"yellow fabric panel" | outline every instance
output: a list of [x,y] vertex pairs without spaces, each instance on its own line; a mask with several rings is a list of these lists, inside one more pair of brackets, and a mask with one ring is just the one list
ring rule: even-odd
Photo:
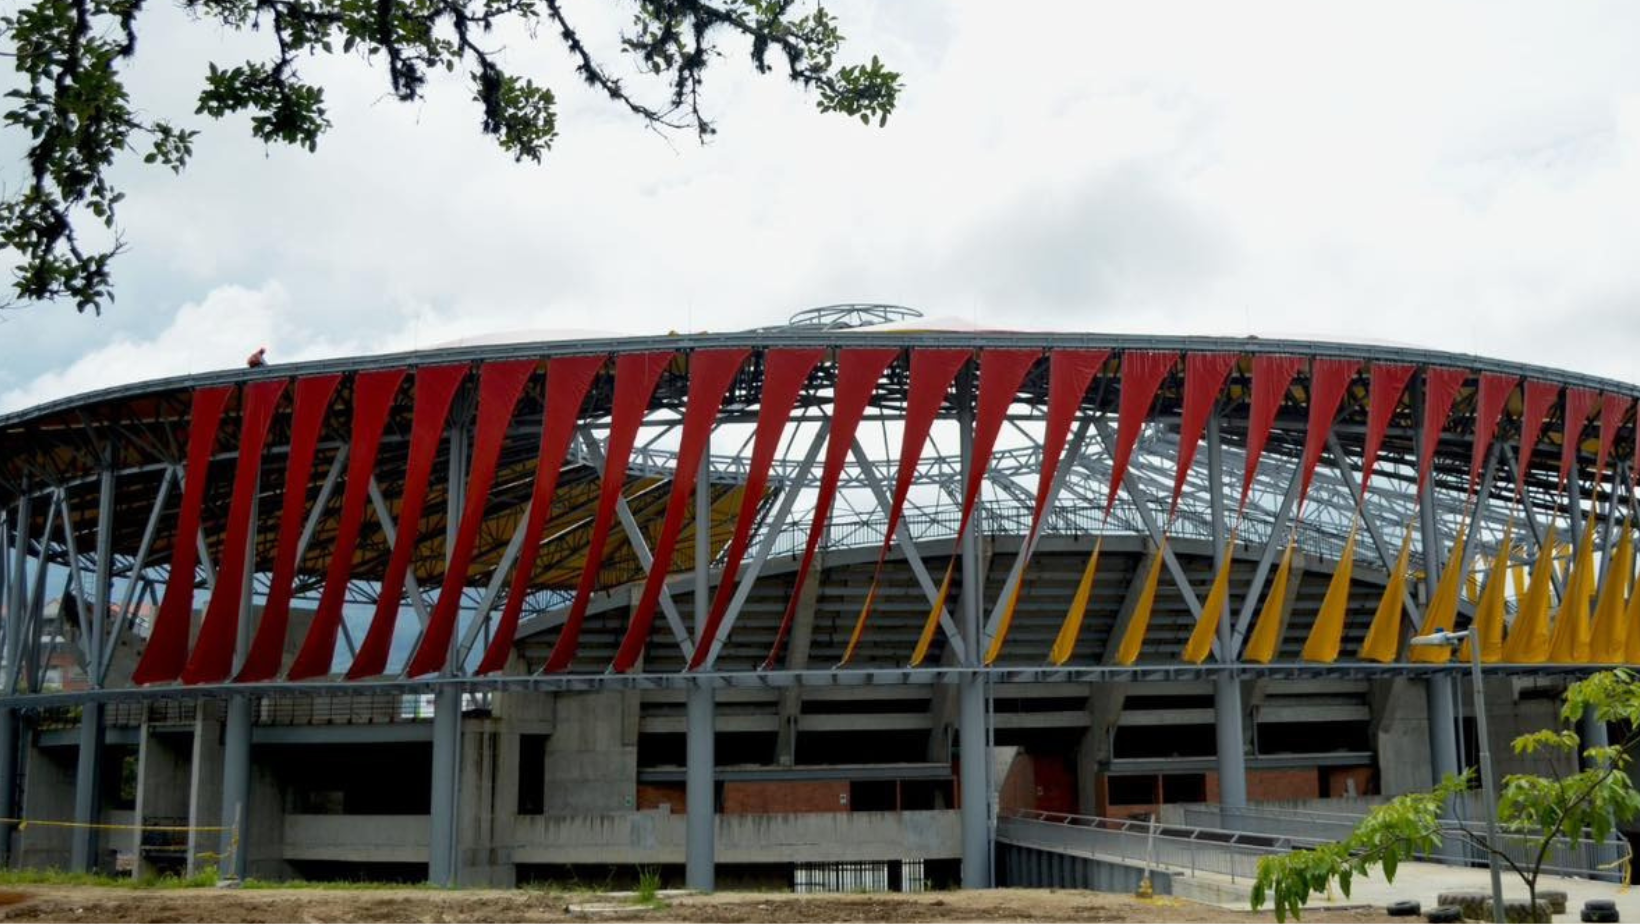
[[1546,541],[1540,546],[1527,592],[1518,605],[1515,619],[1509,629],[1504,646],[1503,661],[1516,663],[1543,663],[1548,660],[1550,645],[1548,622],[1548,610],[1554,572],[1553,550],[1555,541],[1555,527],[1551,525]]
[[[1640,586],[1635,586],[1627,603],[1624,619],[1626,625],[1625,662],[1631,665],[1640,664]],[[1627,573],[1633,566],[1633,559],[1619,561]]]
[[1303,660],[1330,664],[1336,660],[1341,644],[1347,612],[1358,525],[1353,521],[1340,560],[1336,566],[1326,594],[1301,654]]
[[1472,604],[1477,603],[1481,594],[1480,563],[1477,561],[1477,569],[1470,572],[1467,576],[1464,585],[1464,597]]
[[1480,598],[1472,625],[1475,629],[1460,650],[1460,659],[1467,659],[1470,654],[1468,646],[1478,637],[1481,644],[1480,654],[1483,662],[1492,663],[1501,660],[1503,649],[1506,583],[1512,534],[1512,519],[1506,525],[1499,552],[1493,560],[1491,571]]
[[1284,606],[1296,541],[1296,533],[1290,539],[1283,554],[1276,574],[1248,641],[1244,656],[1245,660],[1257,663],[1267,663],[1273,658],[1278,646]]
[[1139,597],[1131,615],[1117,654],[1117,663],[1127,666],[1136,662],[1145,637],[1151,612],[1156,594],[1166,546],[1165,539],[1154,555]]
[[1527,588],[1527,568],[1523,565],[1518,564],[1510,567],[1510,576],[1515,598],[1519,601],[1525,597]]
[[1210,653],[1217,629],[1228,600],[1229,579],[1232,563],[1232,550],[1235,540],[1233,534],[1226,546],[1221,564],[1202,608],[1201,616],[1197,621],[1184,649],[1183,660],[1197,664],[1202,663]]
[[1369,629],[1358,654],[1361,659],[1385,663],[1393,662],[1398,655],[1400,644],[1400,630],[1413,531],[1410,524],[1406,527],[1402,545]]
[[1629,572],[1633,555],[1633,545],[1628,525],[1624,523],[1616,549],[1607,560],[1606,571],[1594,613],[1591,639],[1590,658],[1594,663],[1613,664],[1621,663],[1625,660],[1628,629],[1625,608],[1631,576]]
[[[1458,600],[1463,572],[1462,568],[1466,531],[1461,525],[1454,540],[1446,563],[1426,611],[1418,635],[1429,635],[1439,631],[1452,631],[1455,625]],[[1445,663],[1451,659],[1451,648],[1442,647],[1414,647],[1409,649],[1408,657],[1410,661],[1432,663]]]
[[[1014,585],[999,617],[996,634],[992,639],[985,656],[984,663],[989,666],[996,661],[1000,654],[1002,646],[1010,628],[1013,617],[1019,601],[1024,582],[1024,574],[1022,569],[1019,579]],[[948,566],[948,575],[945,584],[948,588],[950,570]]]
[[[910,662],[910,666],[915,667],[920,665],[925,658],[944,610],[953,577],[954,568],[958,560],[954,555],[949,563],[933,605],[927,617]],[[844,662],[852,655],[857,640],[861,623],[857,623],[855,632],[851,639]],[[876,588],[875,580],[862,609],[862,614],[871,608]]]
[[1570,664],[1586,663],[1589,654],[1590,614],[1589,600],[1594,568],[1592,550],[1593,524],[1589,523],[1583,530],[1577,553],[1568,571],[1560,604],[1555,615],[1550,643],[1549,658],[1551,663]]
[[1085,567],[1072,601],[1050,652],[1050,662],[1056,666],[1065,664],[1071,657],[1078,639],[1093,585],[1102,544],[1102,534],[1098,539]]
[[[841,659],[839,666],[850,664],[862,635],[866,616],[872,607],[878,587],[877,580],[874,578],[869,588]],[[934,622],[925,627],[923,635],[918,644],[918,653],[913,656],[913,667],[926,652],[927,645],[932,637],[931,626],[938,622],[938,610],[936,610],[933,618]]]

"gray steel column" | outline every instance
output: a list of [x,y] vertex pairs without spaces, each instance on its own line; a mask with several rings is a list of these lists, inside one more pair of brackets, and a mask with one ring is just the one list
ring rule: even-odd
[[[702,683],[687,690],[686,771],[686,887],[707,893],[715,889],[715,689]],[[711,550],[710,441],[709,437],[696,482],[694,599],[693,604],[694,638],[699,641],[710,608],[709,577]]]
[[99,787],[101,779],[101,762],[104,739],[101,702],[87,701],[82,706],[79,748],[76,770],[74,819],[78,826],[71,830],[71,851],[70,868],[75,871],[94,871],[97,865],[98,831],[89,825],[98,824],[100,811]]
[[459,755],[460,750],[462,694],[459,686],[448,685],[439,687],[435,695],[432,750],[432,784],[429,833],[429,884],[453,889],[458,883],[458,867]]
[[[1247,783],[1241,688],[1234,666],[1237,660],[1233,635],[1234,627],[1227,599],[1224,612],[1220,613],[1217,628],[1221,660],[1232,667],[1215,676],[1214,698],[1216,734],[1216,759],[1221,805],[1234,808],[1247,806]],[[1210,493],[1215,574],[1223,564],[1226,552],[1226,516],[1222,472],[1222,448],[1217,408],[1208,418],[1206,434],[1210,480]]]
[[[1426,700],[1432,781],[1438,784],[1446,775],[1459,773],[1456,743],[1452,677],[1432,674],[1426,681]],[[1433,471],[1421,488],[1419,510],[1425,577],[1425,606],[1432,600],[1439,581],[1443,561],[1435,508],[1434,476]],[[1425,386],[1420,379],[1420,388],[1415,397],[1415,444],[1417,457],[1421,458],[1423,452],[1424,394]]]
[[[8,708],[0,708],[0,817],[11,818],[18,817],[16,797],[17,788],[18,750],[17,717],[15,710]],[[0,869],[8,868],[10,864],[13,826],[9,824],[0,825]]]
[[[247,695],[232,695],[226,701],[223,731],[222,796],[220,802],[221,828],[218,868],[219,877],[243,881],[247,877],[248,829],[250,794],[250,748],[253,720],[252,701]],[[253,508],[250,528],[247,533],[245,556],[246,565],[238,592],[239,602],[233,669],[237,673],[249,651],[254,598],[254,576],[256,568],[257,511]],[[229,593],[234,588],[218,587],[214,592]],[[259,491],[260,474],[256,484]]]
[[[1581,548],[1581,532],[1583,528],[1596,529],[1596,522],[1584,523],[1581,494],[1580,473],[1575,467],[1568,479],[1568,517],[1571,527],[1571,539],[1574,550]],[[1580,750],[1595,747],[1609,746],[1609,733],[1606,723],[1598,719],[1592,707],[1581,717],[1579,731],[1581,742]],[[1591,504],[1590,519],[1594,521],[1598,512],[1597,507]],[[1587,759],[1580,757],[1580,761],[1586,768],[1593,766]]]
[[[20,595],[14,593],[16,585],[21,584],[21,577],[13,579],[9,552],[11,548],[11,526],[9,508],[0,518],[0,605],[4,606],[7,617],[0,625],[0,651],[10,652],[9,637],[19,631],[22,623]],[[0,817],[17,817],[15,796],[17,779],[17,737],[16,714],[10,707],[0,709]],[[0,825],[0,868],[9,867],[13,829],[11,825]]]
[[[963,888],[991,888],[990,767],[986,714],[985,678],[980,671],[985,644],[981,634],[979,528],[970,528],[962,538],[961,559],[960,635],[967,641],[963,666],[970,669],[960,676],[958,730],[961,752],[960,790]],[[958,409],[960,433],[961,484],[968,483],[973,460],[972,373],[965,371],[959,380]]]
[[221,828],[218,868],[220,877],[243,880],[246,876],[248,844],[246,834],[250,796],[250,746],[252,722],[252,703],[249,697],[243,694],[230,696],[225,702],[225,717],[223,733]]

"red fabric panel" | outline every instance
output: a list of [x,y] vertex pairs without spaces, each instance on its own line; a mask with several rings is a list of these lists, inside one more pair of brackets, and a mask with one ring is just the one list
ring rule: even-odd
[[1599,446],[1597,456],[1597,481],[1602,477],[1613,443],[1632,402],[1630,398],[1615,394],[1603,394],[1601,400]]
[[1252,396],[1249,420],[1243,485],[1238,506],[1238,514],[1244,509],[1269,432],[1284,400],[1291,382],[1303,363],[1302,357],[1281,355],[1259,354],[1252,358]]
[[1108,360],[1109,351],[1056,349],[1050,353],[1048,412],[1045,423],[1041,463],[1030,534],[1034,535],[1044,513],[1056,472],[1074,420],[1081,407],[1082,401],[1092,380]]
[[1582,436],[1598,396],[1596,392],[1586,389],[1568,387],[1565,392],[1563,426],[1562,450],[1557,489],[1564,488],[1570,471],[1577,455]]
[[970,350],[932,349],[916,349],[911,352],[908,393],[896,481],[886,525],[885,538],[878,557],[878,571],[895,541],[895,532],[921,455],[934,421],[942,407],[955,376],[972,355]]
[[1117,438],[1113,460],[1111,481],[1103,514],[1108,518],[1113,506],[1140,430],[1149,413],[1159,386],[1177,360],[1177,354],[1128,350],[1123,354],[1121,372],[1122,377]]
[[245,385],[242,402],[240,442],[228,519],[215,586],[202,621],[193,653],[181,675],[182,682],[190,684],[223,682],[232,671],[240,617],[241,593],[247,565],[246,556],[252,526],[257,516],[257,486],[263,450],[274,413],[288,383],[282,379]]
[[1223,388],[1228,375],[1238,359],[1237,354],[1221,353],[1186,353],[1185,358],[1185,391],[1179,437],[1179,455],[1169,514],[1170,521],[1175,511],[1201,439],[1206,423]]
[[1305,500],[1322,450],[1325,446],[1344,394],[1360,365],[1360,360],[1313,359],[1308,392],[1309,414],[1302,465],[1301,485],[1296,515],[1301,517]]
[[[970,358],[971,350],[918,349],[911,352],[908,392],[897,475],[883,542],[875,566],[871,585],[874,592],[887,557],[895,541],[895,533],[923,448],[956,374]],[[870,614],[874,595],[869,591],[856,621],[856,637]]]
[[353,418],[345,489],[324,588],[307,634],[287,674],[293,680],[325,675],[330,672],[342,616],[341,611],[350,579],[356,545],[369,495],[369,487],[384,426],[397,392],[405,376],[405,369],[361,372],[354,379]]
[[408,457],[395,538],[370,626],[345,677],[351,679],[377,675],[384,671],[403,598],[405,579],[419,541],[419,528],[433,465],[444,437],[448,413],[455,393],[469,372],[469,364],[463,363],[417,369],[414,382],[415,397]]
[[625,673],[635,664],[647,641],[662,588],[669,571],[686,512],[691,506],[701,459],[728,389],[750,351],[741,349],[697,350],[691,356],[689,390],[673,481],[660,533],[654,546],[651,567],[613,664],[615,672]]
[[1525,477],[1532,464],[1534,452],[1549,410],[1558,396],[1558,387],[1553,384],[1527,379],[1524,386],[1520,438],[1517,461],[1517,498],[1523,496]]
[[806,580],[818,544],[825,530],[832,502],[859,423],[883,373],[898,354],[896,349],[843,349],[838,352],[836,381],[826,455],[810,528],[789,599],[769,655],[762,667],[769,670],[779,655],[794,618],[801,590]]
[[537,466],[523,538],[506,602],[477,671],[482,674],[503,670],[510,653],[521,611],[532,578],[544,528],[549,518],[556,487],[587,392],[608,357],[601,355],[560,357],[548,361],[542,430],[537,455]]
[[1474,427],[1473,448],[1469,479],[1468,493],[1472,493],[1476,486],[1499,420],[1510,395],[1514,390],[1519,377],[1492,373],[1483,373],[1480,377],[1477,398],[1477,407]]
[[1041,355],[1039,350],[988,349],[981,352],[979,367],[979,384],[972,447],[972,461],[956,538],[959,543],[965,532],[986,474],[997,437],[1024,379]]
[[1364,447],[1361,492],[1365,499],[1373,469],[1389,424],[1415,368],[1408,364],[1373,362],[1369,394],[1368,425]]
[[204,495],[207,487],[210,463],[223,410],[232,391],[232,386],[195,389],[192,396],[189,423],[188,452],[184,474],[184,488],[173,540],[172,554],[166,589],[147,644],[132,676],[132,683],[141,684],[176,680],[187,661],[197,562],[197,541]]
[[689,670],[699,669],[705,662],[735,591],[735,581],[741,561],[747,550],[767,484],[769,471],[791,412],[812,370],[825,353],[819,349],[769,350],[764,354],[764,377],[754,443],[736,526],[724,562],[723,571],[706,621],[689,664]]
[[240,682],[257,682],[270,680],[277,676],[282,661],[295,573],[296,557],[305,518],[307,494],[318,440],[334,393],[341,380],[340,373],[297,379],[278,538],[271,581],[253,642],[236,680]]
[[422,637],[408,664],[407,675],[416,676],[440,671],[445,665],[477,539],[494,478],[496,465],[517,403],[538,362],[532,359],[487,362],[480,371],[477,422],[462,514],[454,545],[448,556],[448,563],[439,596]]
[[611,423],[605,450],[605,461],[598,505],[576,594],[563,627],[543,669],[549,672],[563,671],[571,664],[577,649],[580,630],[603,563],[603,556],[615,509],[624,489],[630,453],[659,378],[676,354],[669,351],[621,354],[617,358]]
[[1440,435],[1444,430],[1452,406],[1464,382],[1469,375],[1467,371],[1430,366],[1426,368],[1424,380],[1424,415],[1418,486],[1420,493],[1432,469],[1433,459]]

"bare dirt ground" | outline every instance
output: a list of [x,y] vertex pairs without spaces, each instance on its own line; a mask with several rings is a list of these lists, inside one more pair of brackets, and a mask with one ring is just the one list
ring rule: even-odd
[[[1063,921],[1068,922],[1263,922],[1274,918],[1161,897],[1146,902],[1126,895],[1073,891],[1008,889],[983,892],[949,892],[918,895],[864,894],[816,896],[775,893],[725,893],[674,898],[655,908],[631,903],[631,899],[586,893],[569,894],[532,890],[469,890],[445,892],[422,889],[317,890],[313,889],[224,890],[208,889],[139,890],[60,886],[19,886],[0,892],[0,921],[215,922],[560,922],[564,921],[721,922],[921,922]],[[1304,915],[1304,922],[1391,922],[1380,908],[1318,911]],[[604,910],[573,913],[570,908],[591,905]]]

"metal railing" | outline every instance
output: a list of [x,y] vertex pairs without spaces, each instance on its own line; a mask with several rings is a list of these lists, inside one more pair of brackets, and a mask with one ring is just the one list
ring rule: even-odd
[[1053,851],[1077,852],[1148,868],[1164,869],[1191,877],[1203,872],[1226,876],[1233,882],[1254,879],[1260,858],[1318,844],[1322,841],[1301,837],[1279,836],[1203,827],[1168,825],[1146,820],[1113,818],[1038,811],[1018,811],[999,817],[997,839],[1017,845]]
[[[1360,811],[1328,811],[1272,806],[1234,807],[1205,803],[1178,806],[1184,826],[1205,825],[1272,837],[1295,836],[1332,842],[1348,837],[1372,805],[1365,803],[1358,804]],[[1620,834],[1612,833],[1603,841],[1581,840],[1575,844],[1565,837],[1555,838],[1543,863],[1543,871],[1556,875],[1615,882],[1622,880],[1624,863],[1632,856],[1629,844]],[[1484,865],[1487,859],[1482,851],[1455,836],[1461,825],[1478,829],[1485,810],[1480,793],[1469,793],[1459,802],[1457,819],[1442,820],[1442,828],[1445,833],[1442,854],[1418,858],[1433,862]],[[1523,866],[1534,862],[1542,840],[1529,834],[1501,831],[1502,853]]]

